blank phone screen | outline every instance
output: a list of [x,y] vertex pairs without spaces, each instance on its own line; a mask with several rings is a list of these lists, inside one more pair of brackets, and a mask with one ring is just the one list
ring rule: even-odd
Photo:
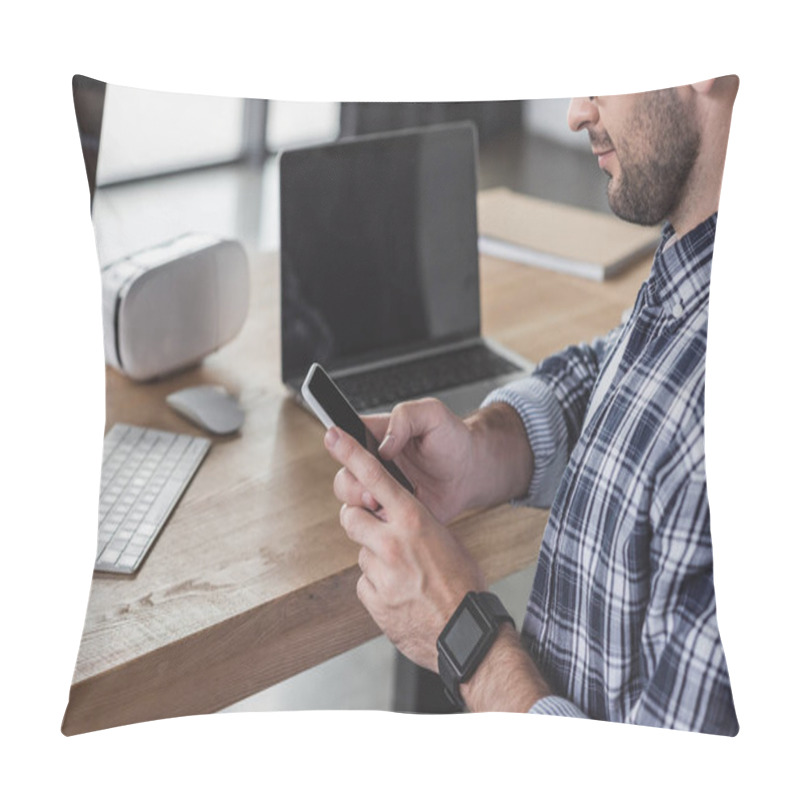
[[406,477],[393,462],[382,459],[377,452],[379,444],[338,388],[322,369],[315,367],[308,386],[311,393],[328,414],[333,423],[357,440],[362,446],[379,459],[390,474],[409,491],[413,493],[413,487]]

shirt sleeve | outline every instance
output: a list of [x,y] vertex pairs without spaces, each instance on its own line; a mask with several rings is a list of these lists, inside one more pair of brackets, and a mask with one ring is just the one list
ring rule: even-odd
[[572,346],[541,362],[531,376],[505,385],[488,395],[481,407],[501,402],[514,408],[524,425],[534,457],[534,471],[527,494],[515,500],[516,504],[548,508],[552,503],[571,451],[581,432],[584,418],[602,363],[618,339],[622,325],[605,336],[595,339],[592,343]]
[[537,701],[528,712],[534,714],[553,716],[561,716],[587,719],[587,715],[577,706],[565,698],[554,695],[549,695]]

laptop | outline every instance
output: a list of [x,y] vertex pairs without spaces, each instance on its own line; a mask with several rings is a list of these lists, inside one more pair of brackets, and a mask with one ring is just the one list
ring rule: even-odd
[[481,336],[476,197],[477,135],[473,123],[464,122],[354,137],[326,144],[286,151],[280,155],[281,317],[282,382],[299,398],[301,385],[311,363],[318,362],[327,370],[360,413],[387,411],[398,402],[424,396],[437,396],[459,416],[474,411],[492,388],[529,373],[533,366],[520,356]]

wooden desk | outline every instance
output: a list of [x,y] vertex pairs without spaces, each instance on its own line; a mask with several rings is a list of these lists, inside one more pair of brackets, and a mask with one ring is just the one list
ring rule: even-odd
[[[338,524],[339,504],[331,490],[337,466],[322,448],[323,427],[289,398],[280,381],[278,258],[261,254],[251,259],[252,299],[248,321],[238,338],[195,369],[163,382],[138,386],[109,369],[107,373],[107,428],[117,421],[197,434],[197,430],[169,409],[163,398],[179,388],[200,383],[220,383],[239,396],[247,417],[239,435],[218,439],[135,578],[94,577],[74,679],[63,724],[63,733],[72,734],[148,720],[216,711],[380,634],[356,597],[357,547],[347,539]],[[484,333],[535,361],[573,342],[586,341],[616,325],[648,273],[650,259],[616,279],[602,284],[485,258],[480,265]],[[547,512],[507,506],[464,517],[452,527],[493,581],[529,566],[536,559]]]

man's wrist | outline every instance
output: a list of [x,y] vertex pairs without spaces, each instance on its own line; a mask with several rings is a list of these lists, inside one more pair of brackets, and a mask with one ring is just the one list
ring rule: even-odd
[[461,695],[469,711],[501,711],[526,713],[540,699],[552,693],[530,657],[521,644],[518,635],[511,624],[505,623],[500,628],[496,639],[472,677],[460,685]]
[[523,423],[516,411],[506,403],[494,403],[481,409],[464,420],[473,438],[474,463],[483,465],[480,480],[476,480],[468,507],[473,508],[490,506],[509,501],[526,493],[533,475],[534,459]]

